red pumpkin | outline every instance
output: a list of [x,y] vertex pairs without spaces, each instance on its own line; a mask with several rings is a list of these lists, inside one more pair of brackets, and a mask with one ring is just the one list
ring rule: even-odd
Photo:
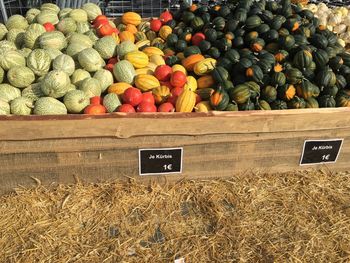
[[173,104],[169,102],[166,102],[164,103],[160,105],[159,104],[158,111],[159,112],[174,112],[175,110],[175,108]]
[[186,75],[181,71],[175,71],[171,76],[170,81],[171,85],[175,87],[182,87],[186,84],[187,80]]
[[160,21],[164,24],[165,24],[169,21],[173,19],[173,17],[171,13],[167,10],[165,10],[165,11],[161,13],[159,19],[160,17]]
[[150,27],[152,31],[158,32],[162,26],[162,24],[161,20],[157,19],[152,19],[150,23]]
[[121,112],[130,113],[136,112],[133,106],[129,104],[124,104],[120,105],[117,109],[117,112]]
[[119,59],[117,57],[113,57],[109,59],[107,63],[108,64],[113,64],[113,65],[117,63],[118,61],[119,63]]
[[96,28],[102,24],[103,24],[107,22],[108,24],[108,18],[104,15],[99,15],[94,19],[93,24],[93,26]]
[[141,102],[137,107],[137,112],[157,112],[157,108],[154,104],[147,102]]
[[184,89],[185,88],[180,87],[176,87],[176,88],[171,89],[170,93],[171,93],[170,97],[168,98],[168,102],[173,103],[171,104],[176,105],[177,98],[180,96]]
[[95,105],[102,105],[103,103],[103,98],[99,96],[93,96],[95,97],[91,97],[90,100],[90,104]]
[[142,100],[143,96],[140,90],[136,88],[132,87],[126,89],[122,97],[123,102],[127,104],[129,104],[135,107],[136,106],[140,104]]
[[203,33],[199,32],[195,34],[194,34],[192,38],[192,44],[196,46],[198,46],[199,45],[201,41],[205,40],[205,35]]
[[158,80],[163,81],[168,81],[170,79],[172,72],[172,68],[170,66],[166,65],[159,65],[155,70],[154,75]]
[[108,70],[113,73],[114,64],[106,64],[105,69]]
[[107,111],[105,107],[106,106],[104,106],[100,104],[92,104],[88,106],[84,109],[84,114],[97,115],[105,114]]
[[43,25],[47,33],[48,32],[55,31],[55,28],[53,24],[48,22],[46,23],[43,24]]
[[97,30],[97,32],[100,38],[101,37],[112,35],[114,28],[108,23],[103,25],[101,25]]
[[152,92],[146,92],[142,94],[143,98],[142,97],[142,102],[147,102],[153,104],[155,104],[155,100]]

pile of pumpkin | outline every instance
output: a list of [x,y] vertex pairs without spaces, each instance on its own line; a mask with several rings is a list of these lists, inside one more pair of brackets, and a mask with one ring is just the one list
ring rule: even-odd
[[287,0],[279,2],[240,0],[223,6],[182,5],[176,13],[165,11],[159,17],[144,21],[138,13],[127,12],[119,20],[111,21],[104,16],[98,6],[90,3],[79,9],[59,9],[55,4],[43,4],[40,10],[30,9],[25,17],[15,15],[4,25],[0,25],[0,114],[28,115],[32,114],[45,115],[73,113],[100,114],[117,111],[124,112],[206,112],[212,110],[228,111],[313,108],[324,107],[350,107],[350,91],[347,84],[350,80],[350,54],[345,51],[335,34],[322,25],[312,12]]

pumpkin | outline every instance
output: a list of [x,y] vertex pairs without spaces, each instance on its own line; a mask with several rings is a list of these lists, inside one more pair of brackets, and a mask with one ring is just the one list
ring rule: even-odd
[[125,30],[126,31],[128,31],[132,33],[132,34],[136,34],[138,31],[138,30],[136,26],[132,24],[127,24]]
[[185,74],[183,72],[179,71],[174,71],[176,72],[173,72],[170,78],[170,84],[174,87],[182,87],[186,84],[187,80],[187,78]]
[[290,84],[288,84],[278,87],[277,92],[277,94],[280,99],[287,100],[287,101],[293,99],[296,94],[296,89],[294,85]]
[[157,78],[151,75],[140,74],[135,77],[135,86],[144,92],[149,91],[160,86],[160,83]]
[[216,64],[217,61],[215,59],[211,58],[207,58],[203,60],[196,63],[193,70],[196,75],[200,76],[205,75],[212,71],[215,68]]
[[318,87],[308,80],[303,80],[301,84],[297,85],[297,90],[296,88],[297,94],[298,96],[305,99],[309,99],[311,97],[318,97],[320,93],[320,89]]
[[210,98],[210,104],[213,109],[218,110],[222,110],[226,109],[226,108],[229,103],[230,98],[228,94],[223,88],[219,86],[218,90],[213,93]]
[[113,93],[108,93],[110,94],[105,95],[103,99],[103,106],[106,108],[107,112],[112,113],[110,112],[115,112],[117,109],[121,104],[121,103],[117,94]]
[[97,71],[96,71],[94,75],[93,74],[93,78],[98,80],[100,82],[101,92],[104,92],[109,86],[113,84],[113,75],[109,70],[101,69]]
[[198,103],[194,106],[195,112],[208,112],[212,110],[212,109],[211,105],[209,101],[202,101]]
[[90,104],[90,102],[89,98],[84,91],[78,90],[71,90],[65,95],[63,101],[69,113],[81,113],[84,109],[86,107]]
[[63,103],[56,99],[51,97],[43,97],[38,99],[35,103],[33,113],[36,115],[62,115],[67,114],[67,109]]
[[85,49],[79,53],[78,58],[79,63],[83,68],[84,69],[90,72],[94,72],[104,67],[105,66],[105,62],[100,55],[95,49],[89,48],[87,48]]
[[332,96],[328,95],[323,95],[318,98],[319,106],[323,108],[335,107],[336,106],[336,102],[334,98]]
[[120,35],[118,35],[121,42],[128,41],[132,42],[133,43],[135,42],[135,38],[134,34],[129,31],[123,31],[118,34]]
[[183,91],[177,99],[176,101],[176,105],[175,107],[177,112],[192,112],[196,103],[196,93],[192,92],[194,91],[187,90],[183,90]]
[[300,98],[296,96],[294,98],[290,100],[287,104],[289,108],[294,109],[299,109],[304,108],[306,107],[306,103],[304,99],[302,98]]
[[141,25],[142,20],[140,15],[134,12],[127,12],[122,15],[122,23],[126,25],[129,24],[133,24],[131,25],[138,26],[140,23]]
[[86,78],[88,79],[84,79],[79,86],[79,90],[83,91],[89,99],[90,98],[101,95],[101,88],[100,84],[98,80],[93,78]]
[[197,80],[197,86],[199,89],[208,88],[212,87],[215,83],[214,79],[213,79],[212,75],[205,75],[203,76],[198,79]]
[[10,84],[15,87],[20,88],[24,88],[28,86],[35,81],[35,76],[33,72],[30,68],[21,66],[19,67],[12,67],[7,73],[7,79]]
[[67,93],[69,85],[71,84],[70,79],[67,73],[64,72],[59,70],[52,70],[45,76],[41,83],[41,88],[43,92],[46,96],[49,96],[54,98],[58,98],[62,97]]
[[131,87],[131,84],[124,82],[117,82],[119,83],[114,83],[109,86],[107,91],[109,92],[107,93],[114,93],[118,95],[122,95],[125,91],[127,89]]
[[152,93],[154,97],[156,105],[157,104],[161,104],[167,101],[170,96],[170,91],[169,87],[163,85],[152,89]]
[[186,75],[187,75],[187,71],[185,67],[179,64],[176,64],[172,66],[172,70],[173,72],[177,71],[181,71],[182,72]]
[[161,27],[159,31],[159,36],[164,40],[166,40],[168,36],[172,33],[172,28],[169,26],[165,25]]
[[187,81],[184,87],[184,89],[188,89],[192,91],[196,91],[197,87],[197,80],[192,76],[188,76],[186,77]]
[[156,47],[147,47],[145,48],[141,51],[148,55],[149,57],[153,55],[159,55],[164,56],[164,52],[160,49]]
[[242,104],[248,101],[251,95],[251,92],[249,86],[245,84],[240,84],[229,90],[229,93],[230,99],[234,101],[239,104]]
[[195,54],[191,55],[182,60],[182,64],[185,68],[185,69],[189,71],[193,71],[195,66],[198,62],[203,61],[205,59],[203,55],[199,54]]
[[319,104],[317,100],[315,98],[311,97],[305,100],[306,104],[306,106],[304,107],[309,108],[319,108]]
[[116,63],[113,68],[113,74],[117,81],[121,82],[125,82],[131,84],[135,83],[134,82],[134,77],[136,76],[136,72],[133,66],[130,62],[126,60],[123,60]]
[[73,59],[69,56],[64,54],[62,54],[60,55],[54,59],[52,65],[53,69],[58,70],[60,70],[66,73],[70,76],[74,73],[75,69],[75,63]]
[[148,58],[147,54],[144,53],[140,51],[134,51],[126,54],[124,58],[130,62],[136,69],[143,68],[147,66],[149,62],[149,58]]

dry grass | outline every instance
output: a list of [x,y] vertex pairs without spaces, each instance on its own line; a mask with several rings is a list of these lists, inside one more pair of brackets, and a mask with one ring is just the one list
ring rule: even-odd
[[237,176],[229,180],[193,181],[182,182],[175,185],[162,186],[158,185],[146,186],[133,182],[125,183],[118,182],[111,184],[61,186],[53,191],[40,186],[35,189],[19,189],[15,195],[0,198],[0,262],[171,262],[178,257],[185,257],[185,262],[350,262],[350,173],[332,174],[328,172],[305,172],[301,173],[273,175],[253,174]]

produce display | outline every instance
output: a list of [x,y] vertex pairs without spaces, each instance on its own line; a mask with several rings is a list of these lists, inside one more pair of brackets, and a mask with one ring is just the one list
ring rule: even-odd
[[293,4],[288,0],[278,2],[266,1],[240,0],[223,6],[183,5],[174,14],[166,10],[157,18],[143,19],[136,12],[127,12],[119,19],[112,21],[105,17],[97,5],[90,3],[84,4],[81,9],[60,8],[54,4],[46,3],[38,9],[29,9],[26,16],[14,15],[4,24],[0,24],[0,114],[27,115],[84,114],[102,114],[114,112],[194,112],[253,110],[276,110],[327,107],[350,107],[350,90],[347,84],[350,80],[350,53],[346,52],[343,42],[324,24],[320,14],[299,4]]

